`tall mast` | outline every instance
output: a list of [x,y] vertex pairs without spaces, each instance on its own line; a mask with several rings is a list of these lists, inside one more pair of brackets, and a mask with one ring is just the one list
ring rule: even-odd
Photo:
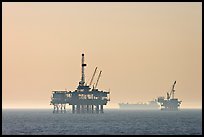
[[82,74],[80,84],[82,86],[84,86],[85,80],[84,68],[86,65],[84,62],[84,54],[82,54]]

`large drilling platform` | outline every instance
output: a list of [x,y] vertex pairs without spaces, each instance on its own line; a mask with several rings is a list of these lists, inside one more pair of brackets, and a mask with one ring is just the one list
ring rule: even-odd
[[[92,85],[93,80],[97,70],[97,67],[96,67],[92,77],[88,86],[85,82],[85,73],[84,68],[85,70],[86,65],[84,62],[84,54],[82,54],[82,62],[81,66],[82,68],[82,72],[81,79],[77,88],[75,91],[52,91],[52,95],[50,105],[53,105],[54,107],[53,113],[65,113],[66,111],[66,104],[72,105],[72,113],[104,113],[103,109],[103,105],[106,105],[109,100],[110,102],[110,99],[108,95],[110,94],[110,92],[102,91],[103,90],[98,90],[97,87],[101,74],[102,71],[100,71],[97,79],[96,84],[94,84]],[[93,86],[92,88],[90,87]]]

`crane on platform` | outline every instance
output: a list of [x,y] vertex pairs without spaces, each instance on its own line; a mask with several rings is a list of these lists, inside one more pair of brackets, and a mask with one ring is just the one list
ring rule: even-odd
[[96,67],[92,76],[91,81],[90,81],[89,85],[90,87],[92,83],[97,70],[97,67]]
[[167,92],[167,99],[169,100],[171,97],[172,95],[172,99],[174,99],[174,95],[175,89],[174,90],[176,82],[177,81],[175,81],[172,87],[172,89],[170,93]]
[[100,71],[98,76],[97,81],[95,87],[93,85],[93,89],[96,89],[100,78],[101,76],[102,71]]

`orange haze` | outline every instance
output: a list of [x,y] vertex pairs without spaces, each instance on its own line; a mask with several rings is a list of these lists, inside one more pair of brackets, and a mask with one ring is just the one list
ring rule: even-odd
[[135,103],[148,101],[159,96],[166,96],[166,92],[170,90],[172,85],[176,79],[175,96],[182,100],[181,108],[202,108],[202,68],[201,64],[202,48],[202,2],[190,3],[131,3],[37,3],[27,3],[3,2],[3,30],[2,34],[3,40],[3,90],[3,108],[51,108],[49,104],[52,90],[62,90],[67,89],[73,91],[77,86],[81,76],[81,53],[85,53],[85,62],[88,65],[85,70],[86,80],[90,79],[96,66],[103,71],[98,85],[99,89],[110,90],[110,96],[111,100],[105,108],[118,108],[117,103],[124,102]]

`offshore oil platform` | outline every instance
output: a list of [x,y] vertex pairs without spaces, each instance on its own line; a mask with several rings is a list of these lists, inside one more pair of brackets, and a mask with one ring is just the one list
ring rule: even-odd
[[167,92],[167,96],[166,100],[164,97],[158,97],[158,104],[159,102],[161,106],[161,110],[178,110],[178,108],[179,108],[182,101],[180,101],[176,98],[174,98],[175,88],[174,90],[176,82],[177,81],[175,81],[170,92],[171,93]]
[[[52,91],[52,95],[50,103],[50,105],[53,105],[54,107],[53,113],[65,113],[66,111],[66,104],[72,105],[72,113],[104,113],[103,108],[103,106],[107,104],[108,100],[109,102],[110,100],[109,96],[110,92],[99,90],[98,91],[97,87],[102,71],[100,71],[97,79],[96,84],[94,84],[92,85],[93,80],[97,70],[97,66],[95,69],[92,77],[89,84],[85,83],[85,73],[84,69],[87,65],[84,62],[84,54],[82,54],[82,62],[81,66],[82,68],[82,72],[81,79],[78,86],[76,90],[72,91]],[[93,86],[92,88],[90,87]]]

